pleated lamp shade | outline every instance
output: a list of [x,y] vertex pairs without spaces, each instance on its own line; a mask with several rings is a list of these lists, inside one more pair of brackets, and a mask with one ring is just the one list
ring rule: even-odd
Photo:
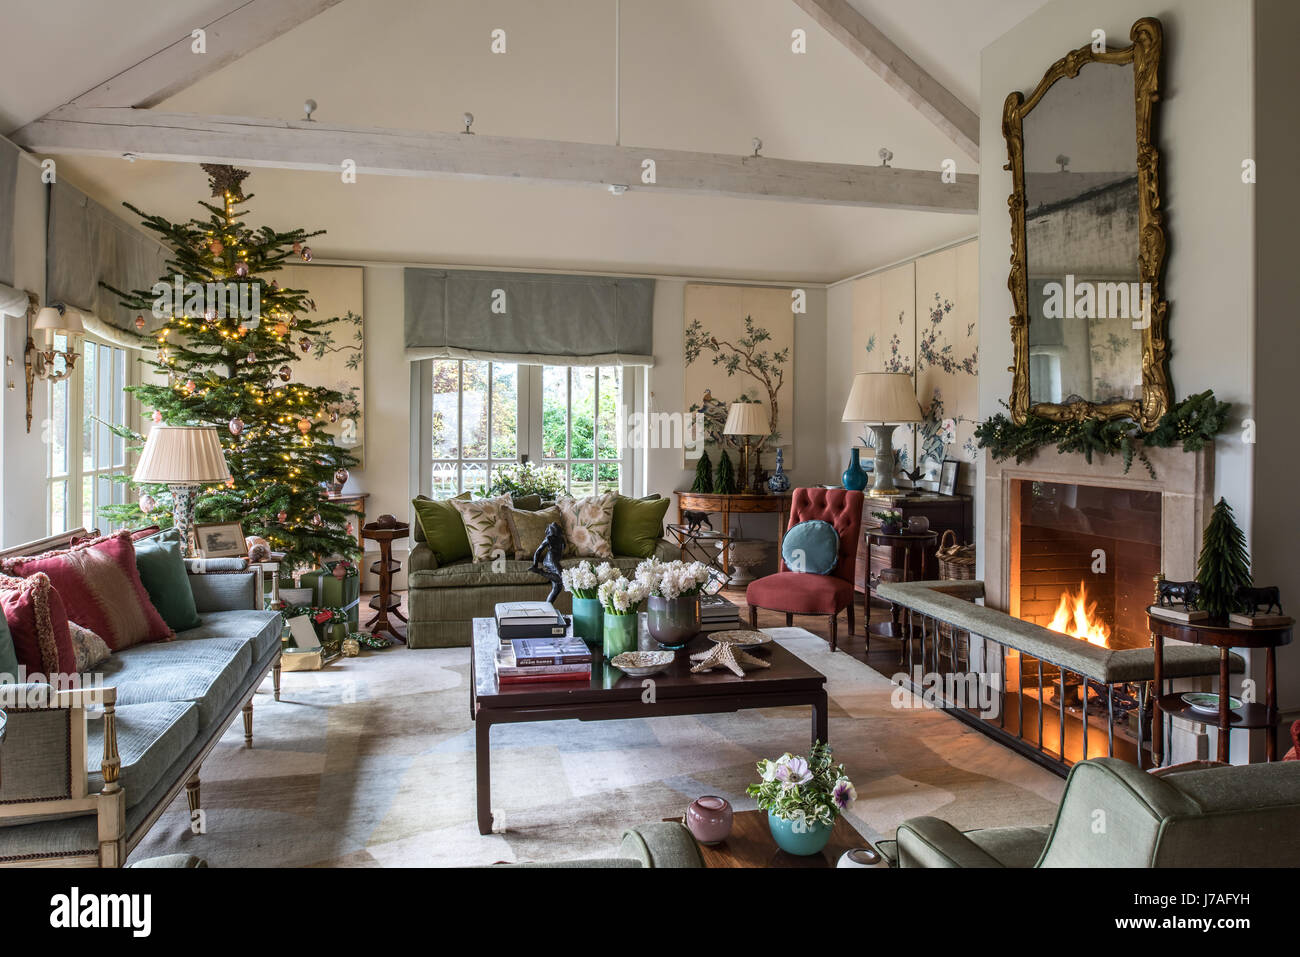
[[199,485],[223,483],[231,477],[216,430],[213,426],[167,426],[157,425],[150,432],[133,477],[136,482],[176,485]]
[[757,436],[770,434],[771,428],[765,407],[761,403],[736,401],[730,406],[726,423],[724,427],[724,434]]
[[894,424],[920,422],[923,417],[910,375],[906,373],[858,373],[854,379],[842,418],[842,422],[856,422]]

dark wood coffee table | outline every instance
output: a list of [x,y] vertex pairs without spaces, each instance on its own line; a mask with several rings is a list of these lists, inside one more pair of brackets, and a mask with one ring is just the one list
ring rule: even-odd
[[691,675],[689,654],[712,646],[706,637],[699,637],[678,653],[671,668],[650,678],[632,678],[602,661],[595,663],[590,680],[499,686],[496,675],[495,653],[499,643],[493,619],[475,619],[471,660],[471,716],[475,722],[477,815],[480,834],[491,834],[492,824],[490,789],[490,729],[496,724],[576,719],[590,721],[737,712],[742,709],[805,706],[811,707],[811,742],[828,740],[826,677],[774,642],[751,651],[771,662],[770,669],[756,669],[741,679],[725,670]]
[[[707,868],[833,868],[841,856],[848,850],[872,846],[842,815],[836,819],[829,843],[819,854],[804,856],[792,855],[779,848],[771,835],[766,811],[758,810],[735,812],[732,831],[726,840],[716,845],[699,845]],[[682,817],[665,819],[682,823]]]

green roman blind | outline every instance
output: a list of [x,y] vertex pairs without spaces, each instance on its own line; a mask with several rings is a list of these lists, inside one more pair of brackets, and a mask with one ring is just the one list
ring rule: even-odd
[[409,268],[405,270],[405,342],[407,359],[444,358],[475,358],[560,365],[653,365],[653,280],[486,271]]

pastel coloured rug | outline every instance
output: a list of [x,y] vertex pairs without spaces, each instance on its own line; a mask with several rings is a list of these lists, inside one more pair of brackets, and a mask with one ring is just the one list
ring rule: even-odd
[[[283,674],[281,702],[273,701],[269,678],[255,698],[254,749],[243,748],[242,720],[227,732],[202,767],[202,833],[194,833],[183,793],[165,812],[131,858],[179,852],[201,855],[213,866],[456,866],[508,861],[548,861],[612,855],[623,827],[679,815],[694,796],[722,794],[739,810],[755,807],[745,793],[759,758],[807,752],[809,720],[807,708],[586,723],[574,721],[494,726],[492,784],[497,833],[479,836],[475,820],[473,728],[469,709],[468,648],[411,650],[399,647],[337,662],[321,672]],[[938,815],[960,828],[1050,823],[1064,781],[939,711],[893,706],[890,681],[843,652],[831,654],[825,641],[799,628],[772,628],[769,634],[828,678],[830,741],[858,790],[850,820],[870,840],[889,837],[901,821],[917,815]]]

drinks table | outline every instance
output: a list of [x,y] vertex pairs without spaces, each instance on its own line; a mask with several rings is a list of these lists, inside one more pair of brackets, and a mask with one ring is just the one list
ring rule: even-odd
[[405,642],[405,637],[389,619],[390,613],[404,623],[408,620],[398,611],[402,597],[394,593],[392,587],[393,575],[402,568],[400,564],[392,558],[392,541],[406,538],[409,534],[409,526],[404,524],[386,528],[370,525],[363,526],[361,533],[363,539],[377,542],[380,549],[380,559],[372,564],[370,571],[379,577],[379,592],[369,600],[369,607],[377,612],[365,626],[374,636],[386,631],[400,642]]
[[[1291,642],[1294,620],[1288,618],[1284,624],[1257,628],[1237,624],[1213,625],[1203,622],[1178,622],[1148,613],[1149,628],[1154,640],[1154,663],[1153,682],[1156,695],[1152,724],[1152,758],[1157,767],[1163,762],[1163,714],[1218,727],[1217,760],[1229,762],[1229,732],[1234,729],[1266,729],[1266,757],[1269,762],[1277,760],[1277,731],[1276,648]],[[1194,709],[1184,701],[1178,693],[1163,694],[1163,649],[1166,638],[1219,647],[1220,666],[1218,690],[1219,710],[1217,717]],[[1244,703],[1239,709],[1230,709],[1230,651],[1235,648],[1266,648],[1266,699],[1263,705],[1253,702]]]
[[496,672],[496,653],[500,643],[493,618],[474,619],[470,677],[470,707],[475,729],[477,819],[480,834],[492,833],[490,781],[490,730],[494,724],[576,719],[590,721],[727,713],[753,708],[772,708],[805,705],[811,707],[811,742],[828,741],[828,704],[824,676],[775,642],[748,650],[772,663],[769,669],[755,669],[741,679],[724,668],[692,675],[690,654],[713,647],[707,636],[699,635],[675,655],[672,665],[665,671],[647,678],[632,677],[598,659],[594,662],[590,681],[564,681],[499,685]]

